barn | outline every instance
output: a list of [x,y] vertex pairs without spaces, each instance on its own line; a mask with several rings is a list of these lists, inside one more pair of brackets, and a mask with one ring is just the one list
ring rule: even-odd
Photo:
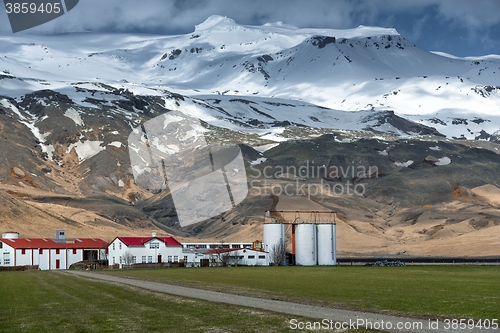
[[73,264],[85,260],[96,260],[105,259],[107,246],[107,242],[101,239],[91,238],[77,238],[73,239],[61,238],[52,239],[44,238],[0,238],[0,266],[8,267],[11,266],[37,266],[42,270],[67,269]]

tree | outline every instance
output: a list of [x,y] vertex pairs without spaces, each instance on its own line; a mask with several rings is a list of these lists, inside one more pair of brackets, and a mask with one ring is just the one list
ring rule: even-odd
[[124,264],[127,266],[131,266],[129,265],[133,264],[133,256],[131,252],[130,251],[126,251],[123,255],[122,259]]
[[277,243],[276,243],[271,247],[270,254],[271,262],[279,266],[283,265],[286,259],[286,246],[285,242],[282,240]]

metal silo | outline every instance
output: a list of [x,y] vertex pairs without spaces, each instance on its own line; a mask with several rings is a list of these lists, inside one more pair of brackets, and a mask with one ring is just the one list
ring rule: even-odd
[[296,265],[308,266],[317,265],[317,243],[316,224],[297,224],[295,228],[295,235]]
[[7,239],[18,239],[20,235],[19,234],[18,232],[4,232],[6,233],[2,233],[2,238]]
[[336,265],[336,224],[317,224],[317,233],[318,265]]
[[278,223],[272,223],[268,224],[264,224],[264,251],[269,252],[270,258],[270,262],[272,262],[272,250],[275,245],[281,242],[286,242],[285,233],[285,225]]

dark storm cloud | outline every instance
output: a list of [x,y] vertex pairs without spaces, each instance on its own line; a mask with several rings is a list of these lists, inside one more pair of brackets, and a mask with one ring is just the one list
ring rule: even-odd
[[[215,0],[81,0],[78,6],[66,15],[53,21],[28,31],[28,33],[62,33],[78,31],[169,34],[192,32],[196,24],[203,22],[208,16],[217,14],[230,17],[240,24],[258,25],[278,21],[299,27],[350,28],[363,24],[396,28],[414,42],[420,42],[434,37],[428,33],[432,29],[439,29],[444,34],[462,34],[490,49],[498,46],[500,21],[500,0],[421,0],[415,1],[395,0]],[[0,13],[0,32],[10,32],[6,14]]]
[[[471,28],[482,28],[500,23],[500,2],[495,0],[422,0],[418,1],[378,0],[357,0],[353,1],[341,0],[314,0],[310,1],[300,0],[147,0],[140,1],[136,0],[81,0],[76,9],[59,19],[37,28],[32,31],[50,33],[77,31],[127,32],[146,31],[164,33],[183,31],[192,31],[195,25],[200,23],[209,16],[215,14],[228,16],[243,24],[260,24],[279,21],[300,27],[321,27],[344,28],[356,26],[360,24],[371,25],[376,24],[390,16],[402,14],[409,11],[421,11],[430,6],[435,6],[440,14],[440,19]],[[1,27],[5,31],[9,31],[5,21]]]

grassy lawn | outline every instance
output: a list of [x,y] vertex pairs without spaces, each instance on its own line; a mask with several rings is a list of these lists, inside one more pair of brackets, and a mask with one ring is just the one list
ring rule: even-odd
[[242,294],[301,301],[351,309],[378,311],[434,318],[451,318],[500,319],[500,267],[492,266],[418,266],[396,267],[339,267],[249,267],[227,268],[194,268],[106,271],[108,274],[160,281],[188,286]]
[[[0,272],[0,293],[1,305],[0,332],[124,332],[298,332],[289,328],[291,317],[284,315],[253,309],[184,298],[151,292],[135,288],[94,281],[71,276],[58,272]],[[351,331],[352,332],[375,332],[366,330]]]

